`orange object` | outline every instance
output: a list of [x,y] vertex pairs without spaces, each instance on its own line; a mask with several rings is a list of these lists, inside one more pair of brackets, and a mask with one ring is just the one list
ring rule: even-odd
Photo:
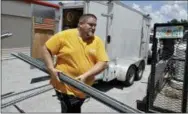
[[52,7],[58,9],[60,8],[60,6],[56,4],[51,3],[39,0],[23,0],[23,1],[35,4],[37,4],[45,6]]

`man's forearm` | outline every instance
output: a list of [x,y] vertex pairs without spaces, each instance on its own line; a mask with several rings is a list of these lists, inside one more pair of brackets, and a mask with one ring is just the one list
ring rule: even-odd
[[54,68],[54,66],[53,62],[52,57],[46,46],[43,46],[42,49],[42,56],[48,69],[50,69]]
[[94,67],[90,69],[90,70],[83,74],[83,76],[89,77],[87,76],[91,77],[89,76],[95,76],[104,70],[107,66],[107,62],[98,62],[98,63],[94,65]]

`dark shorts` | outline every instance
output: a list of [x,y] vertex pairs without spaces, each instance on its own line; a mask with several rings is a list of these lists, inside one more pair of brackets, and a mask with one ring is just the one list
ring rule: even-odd
[[55,90],[58,98],[60,100],[61,106],[61,112],[64,113],[81,113],[81,107],[85,99],[83,99],[76,97],[72,95],[68,95],[63,93],[61,93]]

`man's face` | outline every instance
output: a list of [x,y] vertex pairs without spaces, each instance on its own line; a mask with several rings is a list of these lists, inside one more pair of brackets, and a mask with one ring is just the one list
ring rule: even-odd
[[84,22],[80,24],[80,27],[82,31],[85,35],[88,39],[89,38],[93,37],[95,32],[96,26],[96,22],[98,21],[94,18],[91,17],[89,18]]

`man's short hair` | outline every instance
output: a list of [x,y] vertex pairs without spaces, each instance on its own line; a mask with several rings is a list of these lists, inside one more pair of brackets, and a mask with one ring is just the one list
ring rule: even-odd
[[79,22],[80,23],[81,22],[85,22],[87,19],[91,17],[96,19],[97,21],[97,17],[93,14],[84,14],[80,17]]

